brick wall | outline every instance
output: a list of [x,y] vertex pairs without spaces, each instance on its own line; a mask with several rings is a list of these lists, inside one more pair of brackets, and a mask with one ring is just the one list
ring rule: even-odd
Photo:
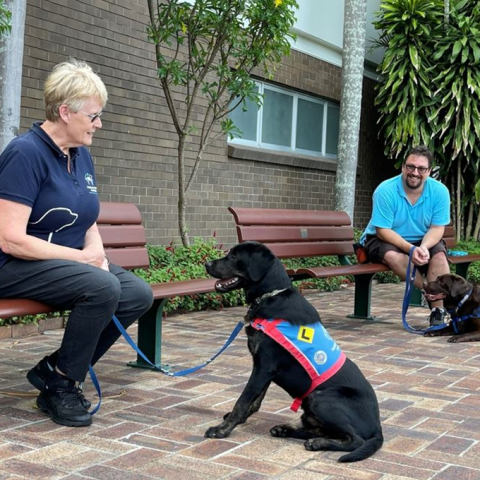
[[[44,119],[42,95],[43,82],[53,66],[71,56],[86,60],[100,75],[109,91],[109,101],[102,117],[103,128],[97,132],[91,150],[95,160],[97,179],[102,200],[133,202],[140,206],[151,244],[165,244],[178,237],[177,217],[176,136],[162,91],[155,77],[154,48],[146,41],[147,2],[143,0],[28,0],[26,24],[22,102],[22,132],[31,126],[32,121]],[[206,152],[192,188],[186,219],[192,236],[209,236],[215,231],[220,242],[231,245],[236,239],[232,218],[227,211],[228,205],[287,208],[333,209],[336,164],[331,162],[281,156],[271,152],[232,152],[223,138],[213,144]],[[355,224],[363,227],[369,219],[372,191],[379,182],[390,175],[389,167],[383,158],[381,145],[377,139],[376,115],[373,105],[374,82],[365,79],[364,88]],[[274,82],[335,101],[340,99],[340,69],[336,67],[293,50],[277,71]],[[192,154],[187,151],[188,165],[192,166]]]

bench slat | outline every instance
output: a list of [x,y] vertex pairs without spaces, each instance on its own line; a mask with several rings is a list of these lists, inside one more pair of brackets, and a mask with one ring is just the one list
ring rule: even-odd
[[141,215],[138,207],[134,204],[115,202],[100,202],[100,210],[97,224],[112,224],[125,225],[130,224],[137,225],[141,225],[142,221]]
[[16,316],[30,315],[34,315],[44,313],[49,313],[55,310],[52,307],[37,301],[26,299],[0,299],[0,318],[8,318]]
[[268,243],[264,243],[274,254],[280,258],[295,258],[308,257],[320,255],[353,255],[354,253],[353,247],[351,242],[341,243],[342,242],[302,243]]
[[146,239],[145,230],[142,225],[102,225],[98,225],[100,234],[102,238],[102,242],[105,248],[135,246],[146,246]]
[[390,270],[386,265],[375,263],[360,264],[341,266],[322,267],[308,268],[302,268],[295,270],[295,275],[307,275],[316,278],[326,278],[338,276],[371,274]]
[[194,279],[182,281],[174,281],[170,283],[153,284],[151,285],[153,293],[155,299],[171,298],[177,296],[185,296],[203,293],[210,293],[215,291],[215,284],[218,280],[211,278],[202,279]]
[[120,266],[126,269],[145,268],[149,267],[149,259],[147,249],[144,247],[139,247],[137,248],[134,247],[130,248],[117,248],[113,249],[109,248],[105,248],[105,253],[110,262]]
[[480,261],[480,254],[468,254],[470,255],[462,256],[450,256],[448,257],[450,262],[455,265],[470,262]]
[[229,207],[229,211],[233,214],[237,225],[273,225],[322,226],[350,226],[351,222],[349,216],[345,212],[333,211],[305,210],[283,209],[268,209],[246,208],[239,208]]
[[332,228],[331,226],[325,227],[309,227],[290,226],[286,227],[282,226],[237,226],[237,234],[240,242],[252,240],[264,243],[277,242],[286,242],[290,241],[294,242],[329,241],[354,241],[354,235],[352,227],[340,227]]

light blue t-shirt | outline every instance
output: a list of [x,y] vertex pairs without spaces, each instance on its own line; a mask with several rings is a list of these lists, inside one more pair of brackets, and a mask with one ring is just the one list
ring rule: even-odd
[[450,197],[448,189],[441,182],[429,177],[425,182],[422,194],[415,204],[411,205],[405,192],[401,174],[381,183],[374,192],[372,217],[359,242],[365,245],[366,235],[376,235],[376,228],[384,228],[393,230],[408,242],[417,242],[423,238],[431,226],[444,226],[450,224]]

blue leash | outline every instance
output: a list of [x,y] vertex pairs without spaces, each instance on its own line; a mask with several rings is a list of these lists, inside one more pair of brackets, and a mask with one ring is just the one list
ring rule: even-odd
[[411,259],[416,246],[412,246],[409,252],[409,258],[406,275],[406,281],[405,292],[402,307],[402,322],[405,329],[410,332],[423,335],[424,333],[438,330],[442,330],[448,326],[447,324],[441,325],[431,326],[425,329],[419,328],[415,328],[409,325],[406,319],[406,317],[409,305],[411,293],[413,286],[415,278],[416,272],[416,265],[413,265],[413,269]]
[[[205,362],[203,364],[172,373],[152,363],[141,350],[140,350],[131,337],[115,315],[112,318],[115,324],[127,342],[146,363],[150,365],[153,369],[171,377],[184,376],[195,372],[206,366],[219,356],[233,341],[244,326],[244,322],[240,321],[236,326],[225,343],[219,351]],[[94,410],[90,412],[92,416],[100,409],[102,398],[100,385],[93,369],[90,365],[89,368],[89,372],[92,382],[96,389],[99,399],[98,403]]]

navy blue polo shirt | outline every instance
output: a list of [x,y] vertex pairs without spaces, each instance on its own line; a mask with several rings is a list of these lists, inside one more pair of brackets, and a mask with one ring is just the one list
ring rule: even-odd
[[[40,127],[41,123],[35,123],[29,131],[11,141],[0,156],[0,198],[30,206],[32,210],[27,227],[27,234],[55,244],[78,249],[83,248],[86,232],[98,218],[99,204],[92,157],[86,147],[70,148],[71,172],[67,168],[67,157],[53,141]],[[0,250],[0,267],[11,257]]]

